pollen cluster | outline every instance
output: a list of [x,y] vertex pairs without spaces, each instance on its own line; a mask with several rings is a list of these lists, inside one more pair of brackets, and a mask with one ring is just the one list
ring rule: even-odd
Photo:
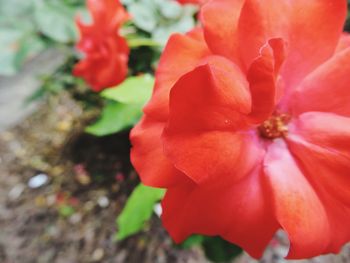
[[286,137],[288,133],[288,129],[287,125],[290,120],[290,116],[286,114],[277,114],[272,116],[261,124],[258,128],[259,131],[262,137],[269,139],[274,139],[282,137]]

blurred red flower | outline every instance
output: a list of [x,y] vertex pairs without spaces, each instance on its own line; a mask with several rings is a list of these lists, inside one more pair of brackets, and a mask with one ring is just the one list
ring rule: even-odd
[[219,235],[229,241],[239,245],[256,258],[260,257],[274,233],[281,227],[287,234],[291,242],[288,258],[305,258],[332,252],[338,252],[341,246],[350,240],[350,229],[346,223],[350,221],[350,48],[349,37],[342,33],[347,7],[346,0],[312,0],[308,1],[266,0],[213,0],[204,5],[200,15],[203,28],[199,28],[185,35],[178,34],[171,37],[162,56],[156,76],[156,83],[152,99],[144,109],[145,114],[142,120],[132,131],[132,161],[145,185],[167,188],[167,192],[162,204],[164,212],[161,219],[175,241],[180,242],[192,234]]
[[80,39],[77,45],[77,49],[84,53],[85,57],[74,67],[73,75],[84,78],[94,91],[100,91],[106,88],[114,86],[122,82],[126,77],[128,70],[128,65],[129,48],[125,39],[119,35],[118,31],[123,23],[129,19],[129,15],[118,0],[88,0],[87,5],[92,17],[92,23],[88,25],[84,24],[80,19],[77,19],[77,23],[80,33]]

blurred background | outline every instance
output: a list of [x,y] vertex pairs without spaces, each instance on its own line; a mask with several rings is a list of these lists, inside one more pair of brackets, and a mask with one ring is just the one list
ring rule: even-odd
[[[262,260],[258,261],[252,259],[238,248],[218,238],[193,237],[180,245],[175,245],[162,227],[159,217],[160,211],[159,200],[163,194],[142,188],[129,160],[130,143],[128,137],[130,128],[140,117],[142,105],[120,103],[121,94],[97,93],[92,91],[84,81],[72,75],[73,67],[82,56],[74,47],[78,40],[79,35],[74,18],[78,15],[87,21],[91,20],[83,0],[0,0],[0,231],[0,263],[93,262],[192,262],[234,262],[238,263],[251,262],[350,262],[350,247],[345,247],[339,256],[331,255],[303,261],[288,261],[283,259],[289,247],[282,232],[275,236]],[[186,32],[195,26],[198,9],[196,5],[181,5],[171,0],[124,0],[123,4],[135,19],[125,24],[122,31],[131,49],[129,59],[129,74],[134,76],[122,84],[125,89],[133,90],[133,85],[142,83],[151,87],[145,96],[149,96],[153,83],[153,74],[163,47],[170,35],[175,32]]]

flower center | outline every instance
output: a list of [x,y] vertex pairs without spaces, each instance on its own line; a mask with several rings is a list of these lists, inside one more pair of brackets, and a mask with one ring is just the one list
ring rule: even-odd
[[291,118],[289,115],[285,114],[275,114],[261,124],[258,128],[259,131],[261,136],[267,139],[273,139],[282,137],[286,137],[288,133],[288,129],[287,125],[289,122]]

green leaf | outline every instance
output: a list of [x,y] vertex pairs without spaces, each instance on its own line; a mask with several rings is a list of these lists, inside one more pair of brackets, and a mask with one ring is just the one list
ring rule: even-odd
[[16,60],[15,60],[17,68],[20,68],[25,61],[29,58],[33,57],[43,51],[47,46],[44,41],[38,37],[38,36],[33,33],[34,34],[28,34],[22,38],[20,42],[19,43],[19,47],[18,51],[16,55]]
[[133,19],[133,21],[137,27],[147,32],[151,32],[156,28],[157,24],[157,13],[153,6],[143,2],[137,2],[129,5],[128,10],[131,15],[132,15]]
[[116,133],[134,125],[138,121],[142,114],[142,110],[143,104],[126,104],[110,101],[104,108],[101,115],[100,119],[96,122],[85,129],[85,131],[96,136],[105,136],[111,134]]
[[184,15],[182,15],[179,19],[171,22],[161,24],[153,31],[152,35],[152,39],[162,44],[165,44],[168,40],[171,35],[175,33],[184,33],[190,30],[194,27],[195,27],[195,22],[192,16]]
[[183,242],[179,246],[185,249],[188,249],[194,246],[197,246],[202,244],[205,239],[205,237],[201,235],[192,235]]
[[202,244],[206,257],[210,260],[214,262],[228,262],[242,253],[242,249],[239,247],[219,237],[205,237],[205,239]]
[[161,189],[148,187],[143,185],[144,184],[139,184],[135,189],[129,198],[122,212],[117,219],[117,225],[119,230],[116,236],[117,240],[122,240],[129,236],[134,234],[142,230],[146,221],[150,219],[153,211],[154,205],[164,196],[165,190]]
[[30,14],[30,13],[32,6],[34,0],[25,0],[27,1],[19,0],[10,0],[12,1],[4,0],[0,0],[0,17],[12,17],[23,18],[23,15]]
[[129,38],[128,40],[127,38],[128,46],[131,48],[137,48],[142,46],[153,47],[162,47],[162,44],[152,39],[146,38]]
[[75,213],[75,209],[72,206],[68,205],[61,205],[60,207],[59,205],[58,211],[61,216],[66,218],[71,216]]
[[178,19],[182,14],[182,9],[181,5],[177,2],[175,1],[171,1],[166,4],[165,5],[163,0],[162,0],[160,4],[159,5],[160,12],[165,18],[170,19]]
[[207,258],[211,261],[220,263],[227,262],[231,262],[232,259],[238,256],[242,253],[242,249],[239,247],[217,236],[215,237],[211,237],[200,235],[193,235],[188,238],[182,243],[181,242],[180,247],[184,249],[188,249],[194,246],[201,246],[203,249]]
[[34,17],[38,27],[41,32],[50,38],[58,42],[64,43],[68,43],[73,41],[77,38],[77,33],[74,21],[75,10],[66,5],[60,1],[54,0],[48,1],[40,0],[36,1]]
[[152,91],[154,84],[154,77],[148,74],[143,75],[134,77],[130,77],[121,84],[114,88],[104,90],[101,94],[103,97],[123,103],[127,104],[134,103],[140,104],[144,104],[151,98]]
[[0,51],[1,49],[0,56],[0,74],[5,75],[11,75],[17,72],[18,69],[16,63],[16,55],[19,49],[18,44],[23,34],[20,30],[9,29],[1,28],[0,31]]

